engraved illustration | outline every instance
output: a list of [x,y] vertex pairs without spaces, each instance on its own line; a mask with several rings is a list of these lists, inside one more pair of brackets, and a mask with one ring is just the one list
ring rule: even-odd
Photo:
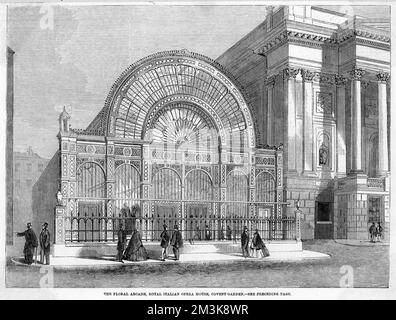
[[7,19],[7,249],[6,284],[8,288],[42,287],[42,267],[53,275],[51,286],[58,288],[292,288],[389,287],[390,191],[390,6],[337,6],[241,4],[200,5],[142,4],[92,5],[7,5],[5,12]]

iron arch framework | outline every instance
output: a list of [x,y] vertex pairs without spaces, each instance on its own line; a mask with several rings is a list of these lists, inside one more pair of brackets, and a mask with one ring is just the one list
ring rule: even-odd
[[[185,51],[172,51],[159,53],[145,58],[130,66],[115,82],[100,113],[84,131],[61,126],[59,135],[61,166],[60,174],[62,203],[57,209],[56,222],[56,242],[116,242],[119,222],[126,217],[121,214],[123,205],[129,207],[131,224],[142,232],[143,240],[157,241],[163,225],[179,224],[185,239],[198,240],[229,240],[229,229],[237,239],[245,225],[253,232],[257,227],[265,239],[295,239],[297,235],[289,217],[284,217],[283,180],[283,147],[257,148],[254,118],[245,100],[243,91],[235,80],[223,67],[206,57]],[[92,208],[101,208],[94,212]]]

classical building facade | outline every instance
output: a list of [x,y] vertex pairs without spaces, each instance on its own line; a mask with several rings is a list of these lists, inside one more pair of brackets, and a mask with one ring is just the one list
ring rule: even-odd
[[146,241],[157,241],[163,224],[179,225],[185,239],[221,240],[239,237],[244,226],[259,230],[264,239],[276,241],[298,241],[302,238],[333,238],[366,239],[370,222],[381,222],[387,235],[389,231],[389,99],[390,42],[389,22],[352,17],[311,6],[283,6],[270,10],[266,20],[214,61],[207,57],[186,50],[155,53],[133,64],[122,73],[112,87],[102,110],[85,130],[71,128],[72,120],[65,109],[59,117],[59,194],[55,214],[55,240],[59,247],[88,242],[114,242],[119,224],[123,220],[129,228],[138,227]]
[[389,83],[390,61],[390,20],[373,20],[368,17],[348,16],[313,6],[283,6],[270,9],[266,20],[216,60],[232,72],[244,87],[251,107],[259,116],[259,134],[262,142],[269,145],[284,143],[284,169],[285,196],[288,201],[299,201],[302,212],[302,238],[335,238],[368,239],[368,226],[373,222],[380,222],[389,235],[389,125],[390,91]]

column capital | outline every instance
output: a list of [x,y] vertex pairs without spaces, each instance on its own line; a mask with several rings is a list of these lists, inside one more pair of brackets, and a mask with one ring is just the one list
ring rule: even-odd
[[376,75],[376,76],[379,83],[387,83],[390,77],[389,73],[381,72]]
[[317,76],[318,75],[314,72],[309,70],[304,69],[300,69],[304,82],[312,82],[315,76]]
[[335,75],[335,83],[337,87],[339,87],[346,86],[347,82],[347,78],[346,78],[343,76],[339,75]]
[[285,80],[289,80],[294,78],[294,80],[299,72],[299,70],[297,69],[288,67],[282,70],[283,79]]
[[267,77],[266,81],[266,85],[269,86],[273,86],[275,85],[276,77],[277,76],[273,75],[269,77]]
[[366,72],[362,69],[355,66],[354,66],[350,72],[349,73],[351,77],[352,80],[360,81],[362,77],[365,73]]

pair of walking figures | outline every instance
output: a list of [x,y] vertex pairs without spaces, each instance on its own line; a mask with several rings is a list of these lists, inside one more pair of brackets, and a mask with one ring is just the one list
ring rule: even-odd
[[241,235],[241,244],[243,257],[248,258],[246,257],[261,258],[266,257],[270,255],[268,250],[261,238],[259,234],[258,229],[256,229],[253,235],[252,241],[250,242],[248,230],[249,229],[245,226],[243,231]]

